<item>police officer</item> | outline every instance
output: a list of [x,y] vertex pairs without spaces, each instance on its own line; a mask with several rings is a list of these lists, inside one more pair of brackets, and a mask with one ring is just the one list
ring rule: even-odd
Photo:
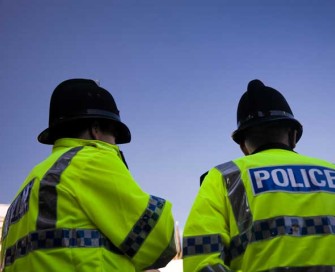
[[40,143],[53,145],[52,154],[33,169],[27,177],[10,206],[4,222],[1,259],[3,271],[91,271],[138,271],[163,267],[175,256],[174,225],[170,202],[159,197],[148,194],[142,190],[132,177],[117,145],[131,142],[131,136],[128,127],[121,122],[119,112],[112,96],[108,91],[98,86],[92,79],[70,79],[59,84],[53,92],[50,103],[49,127],[37,137]]
[[302,134],[302,125],[295,119],[288,103],[281,93],[257,80],[253,80],[248,85],[247,91],[243,94],[239,102],[237,112],[237,130],[233,132],[232,137],[246,156],[214,167],[205,176],[186,223],[183,236],[184,271],[316,271],[335,271],[335,256],[333,248],[335,244],[335,165],[326,161],[301,155],[293,151]]

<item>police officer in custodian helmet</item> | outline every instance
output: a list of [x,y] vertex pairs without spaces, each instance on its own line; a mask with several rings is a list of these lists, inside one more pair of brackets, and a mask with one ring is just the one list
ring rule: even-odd
[[174,221],[171,211],[171,202],[144,192],[132,177],[117,145],[131,142],[131,136],[128,127],[121,121],[119,111],[111,94],[106,90],[97,85],[95,81],[87,79],[70,79],[59,84],[53,92],[50,104],[49,127],[40,133],[38,139],[40,143],[53,145],[52,153],[29,173],[10,206],[4,222],[1,261],[3,271],[60,271],[64,272],[77,271],[137,271],[163,267],[176,255],[174,239]]
[[246,156],[221,164],[213,168],[206,174],[195,200],[185,226],[183,236],[184,271],[293,271],[311,271],[316,272],[335,271],[335,255],[333,249],[335,242],[335,165],[326,161],[301,155],[293,150],[302,135],[302,125],[296,120],[288,103],[281,93],[257,80],[253,80],[248,85],[247,91],[241,97],[237,111],[237,128],[231,136]]

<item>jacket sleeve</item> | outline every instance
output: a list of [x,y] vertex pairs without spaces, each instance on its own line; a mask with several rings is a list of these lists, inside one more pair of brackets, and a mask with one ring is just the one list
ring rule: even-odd
[[183,258],[184,272],[207,271],[231,271],[228,266],[224,263],[224,257],[225,247],[229,244],[230,240],[228,231],[229,227],[228,211],[227,194],[222,182],[222,176],[218,170],[212,169],[206,176],[202,184],[196,197],[186,222],[183,234]]
[[92,221],[110,240],[115,245],[126,255],[130,258],[137,270],[164,267],[176,254],[174,231],[174,220],[172,214],[172,206],[170,202],[162,198],[150,195],[144,192],[135,181],[125,165],[117,154],[113,154],[101,152],[93,157],[89,161],[84,167],[82,177],[78,185],[77,196],[79,202],[85,212]]

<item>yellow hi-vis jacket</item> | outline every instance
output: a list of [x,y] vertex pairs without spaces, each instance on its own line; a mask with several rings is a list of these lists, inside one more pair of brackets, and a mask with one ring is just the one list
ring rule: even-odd
[[58,139],[55,144],[51,155],[31,171],[9,208],[3,226],[1,262],[3,271],[59,272],[84,271],[139,271],[147,269],[163,267],[175,256],[174,221],[171,211],[171,203],[161,198],[147,194],[136,183],[122,160],[118,147],[101,141],[73,139]]
[[335,271],[335,165],[321,160],[304,156],[288,150],[280,149],[270,149],[225,163],[210,170],[202,183],[185,225],[183,236],[184,272],[207,271],[311,271],[316,272]]

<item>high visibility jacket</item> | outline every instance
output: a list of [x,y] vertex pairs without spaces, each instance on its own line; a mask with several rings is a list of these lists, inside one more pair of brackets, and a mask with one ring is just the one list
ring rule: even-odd
[[55,142],[51,155],[31,171],[8,210],[3,226],[2,245],[2,266],[5,271],[55,271],[59,272],[76,271],[138,271],[146,269],[163,267],[175,256],[174,221],[171,211],[171,203],[161,198],[144,193],[134,180],[121,158],[120,152],[117,146],[99,141],[72,139],[61,139]]
[[288,150],[280,149],[270,149],[219,165],[209,171],[200,188],[184,228],[183,239],[184,271],[298,271],[335,271],[335,165],[321,160],[304,156]]

